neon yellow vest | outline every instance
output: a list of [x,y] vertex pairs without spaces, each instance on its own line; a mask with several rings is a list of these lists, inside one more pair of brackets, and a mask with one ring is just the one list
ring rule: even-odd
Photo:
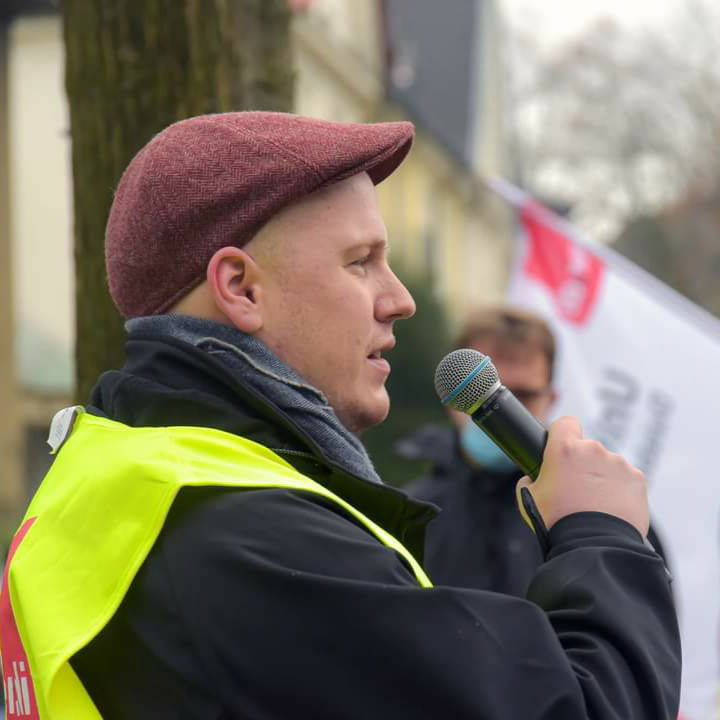
[[245,488],[281,487],[315,493],[335,502],[364,525],[373,535],[408,561],[422,587],[431,587],[430,581],[412,555],[396,539],[341,498],[299,472],[267,447],[225,432],[195,427],[135,428],[84,413],[77,418],[75,425],[33,500],[13,544],[0,599],[0,643],[9,719],[15,717],[60,720],[95,720],[101,717],[70,665],[69,659],[99,633],[115,613],[137,572],[158,537],[177,492],[184,486],[234,486]]

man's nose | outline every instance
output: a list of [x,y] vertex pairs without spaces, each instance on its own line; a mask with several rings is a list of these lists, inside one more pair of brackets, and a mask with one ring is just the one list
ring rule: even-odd
[[410,318],[415,314],[416,306],[414,299],[408,290],[392,271],[389,271],[389,275],[388,282],[383,292],[376,302],[376,319],[383,322],[393,321]]

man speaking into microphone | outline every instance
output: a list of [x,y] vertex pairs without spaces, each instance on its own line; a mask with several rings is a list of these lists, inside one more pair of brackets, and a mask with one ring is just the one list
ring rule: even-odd
[[662,561],[643,541],[649,527],[644,475],[584,435],[576,419],[564,418],[551,425],[540,474],[528,487],[548,531],[546,554],[524,598],[433,584],[422,567],[424,530],[435,510],[382,483],[357,437],[388,414],[386,353],[394,346],[393,324],[414,314],[414,301],[389,267],[387,235],[373,188],[395,170],[410,149],[414,131],[409,123],[341,124],[284,114],[252,112],[203,116],[175,123],[150,141],[129,164],[117,188],[106,231],[107,272],[111,295],[128,322],[127,363],[101,376],[85,408],[70,408],[56,416],[49,439],[57,457],[14,539],[0,601],[0,636],[4,673],[22,689],[7,717],[71,718],[370,719],[675,720],[679,698],[680,646],[670,590]]

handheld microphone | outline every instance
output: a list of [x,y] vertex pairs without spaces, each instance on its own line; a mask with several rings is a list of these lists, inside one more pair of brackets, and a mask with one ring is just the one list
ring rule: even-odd
[[547,438],[547,430],[506,387],[501,384],[497,371],[489,357],[477,351],[469,349],[459,349],[448,354],[438,365],[435,375],[435,388],[442,404],[470,415],[474,423],[484,431],[533,481],[539,473]]
[[[489,357],[480,352],[470,349],[459,349],[448,354],[439,362],[435,375],[435,389],[443,405],[470,415],[472,419],[521,469],[525,474],[535,480],[539,474],[548,434],[545,428],[500,381],[497,371]],[[543,554],[547,555],[548,543],[548,531],[528,489],[524,487],[521,492],[522,505],[530,525],[538,538]],[[644,537],[643,542],[651,551],[656,552],[648,538]],[[666,574],[671,581],[673,577],[666,568]]]

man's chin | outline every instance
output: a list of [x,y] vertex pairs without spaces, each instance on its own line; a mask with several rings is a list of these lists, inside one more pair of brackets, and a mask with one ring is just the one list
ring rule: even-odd
[[388,416],[389,412],[389,407],[388,410],[383,414],[367,420],[360,429],[354,431],[356,435],[360,435],[366,431],[369,430],[385,421]]
[[378,399],[378,402],[366,405],[361,407],[357,406],[340,418],[344,425],[352,432],[357,435],[361,435],[364,432],[382,423],[388,416],[390,408],[390,402],[386,393],[384,399]]

